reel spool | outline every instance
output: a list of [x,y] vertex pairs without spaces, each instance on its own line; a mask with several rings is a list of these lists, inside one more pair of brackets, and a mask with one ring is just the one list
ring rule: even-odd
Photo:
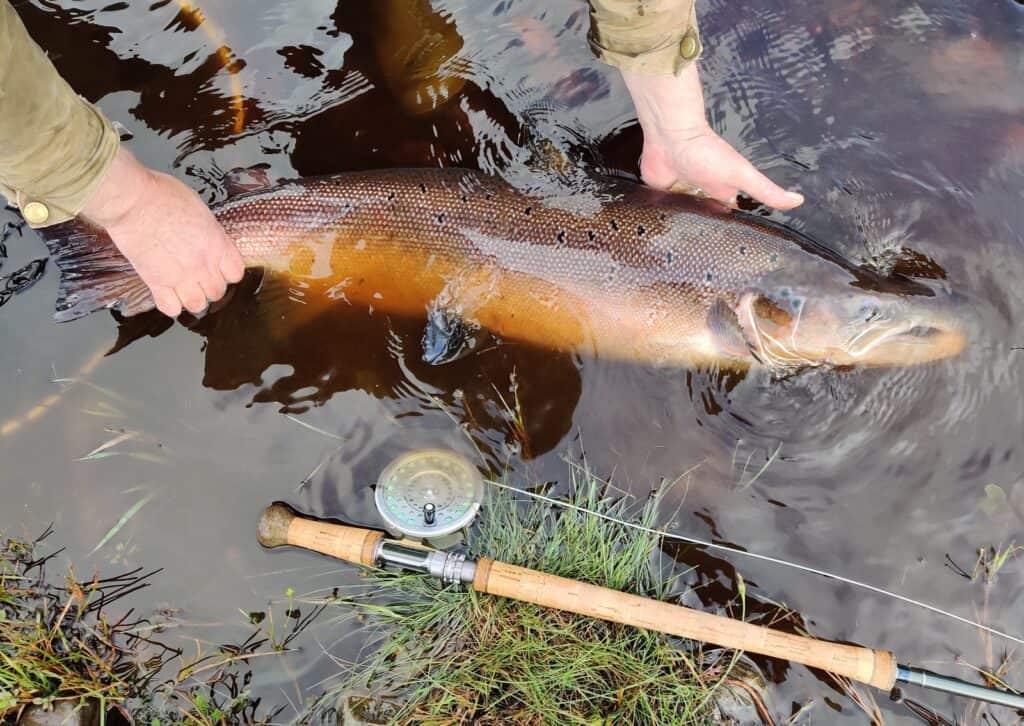
[[453,452],[441,449],[425,449],[406,453],[393,460],[380,474],[375,491],[375,503],[388,529],[411,538],[433,540],[458,531],[469,525],[477,514],[483,497],[483,480],[478,470],[465,458]]

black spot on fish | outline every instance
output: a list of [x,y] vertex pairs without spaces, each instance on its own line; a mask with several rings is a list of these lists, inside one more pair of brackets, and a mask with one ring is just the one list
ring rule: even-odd
[[436,218],[438,223],[440,224],[444,224],[445,220],[445,214],[443,213],[439,213]]
[[560,230],[556,235],[556,240],[558,245],[564,245],[566,242],[566,235],[564,230]]
[[659,221],[663,222],[667,221],[668,217],[664,212],[660,212],[662,213],[659,213]]
[[775,252],[770,255],[770,262],[775,264],[778,260],[778,256]]
[[589,243],[590,242],[595,242],[597,237],[596,233],[592,230],[587,230],[587,235]]
[[420,190],[422,193],[426,193],[427,190],[425,185],[424,183],[420,183],[419,186]]
[[532,212],[532,206],[526,206],[524,210],[524,214],[529,216]]
[[395,193],[391,192],[392,193],[388,193],[387,198],[388,201],[394,201],[396,197]]
[[643,225],[638,225],[637,228],[637,236],[643,236],[646,230],[645,229]]
[[460,198],[462,203],[467,203],[468,201],[468,197],[465,195],[461,195],[461,197]]
[[711,282],[713,277],[712,273],[711,271],[707,271],[705,275],[705,281],[707,282]]
[[486,193],[485,196],[485,200],[489,201],[493,199],[493,194],[489,193]]
[[609,225],[612,230],[617,231],[619,230],[619,225],[617,221],[613,219],[613,220],[610,221]]
[[739,254],[743,255],[747,252],[747,247],[744,245],[740,245],[738,249],[739,253]]
[[665,258],[667,263],[671,264],[673,261],[674,257],[672,251],[667,251],[666,254]]

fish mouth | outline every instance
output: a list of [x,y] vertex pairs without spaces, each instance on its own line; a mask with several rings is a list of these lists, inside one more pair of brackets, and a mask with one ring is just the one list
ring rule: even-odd
[[930,322],[910,321],[901,325],[889,324],[874,326],[858,332],[843,347],[843,352],[851,358],[850,362],[871,365],[911,365],[929,362],[957,355],[965,347],[966,338],[960,330],[947,324]]

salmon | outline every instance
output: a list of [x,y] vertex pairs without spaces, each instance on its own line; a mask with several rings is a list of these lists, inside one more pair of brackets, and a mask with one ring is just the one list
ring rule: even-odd
[[[391,315],[427,317],[425,351],[431,362],[445,362],[465,351],[477,329],[533,345],[658,366],[721,366],[912,365],[957,355],[966,339],[953,294],[908,279],[899,284],[851,264],[800,233],[707,200],[663,192],[622,180],[602,180],[585,193],[547,195],[519,190],[497,177],[463,169],[399,169],[347,173],[292,181],[234,196],[213,207],[214,214],[238,247],[247,265],[282,274],[308,287],[319,304],[360,304]],[[106,307],[130,316],[155,307],[148,291],[104,233],[77,223],[48,228],[47,243],[63,274],[55,318],[64,322]]]

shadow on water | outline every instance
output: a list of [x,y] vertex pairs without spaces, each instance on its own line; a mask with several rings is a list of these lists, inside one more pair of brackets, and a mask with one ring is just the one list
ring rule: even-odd
[[[308,315],[303,290],[279,278],[250,275],[213,314],[178,325],[154,314],[117,322],[100,315],[60,328],[48,321],[56,286],[53,272],[14,279],[0,317],[3,420],[52,397],[47,413],[0,439],[4,492],[2,527],[37,527],[55,518],[72,552],[89,552],[131,504],[152,492],[156,498],[95,556],[73,557],[89,567],[133,559],[167,570],[148,597],[184,608],[192,636],[213,642],[237,632],[236,608],[258,609],[290,587],[308,591],[357,580],[354,574],[303,553],[260,551],[251,524],[264,504],[285,497],[312,513],[377,525],[369,485],[391,456],[418,445],[446,445],[543,481],[563,480],[565,452],[581,442],[595,468],[640,492],[662,478],[692,471],[673,488],[671,529],[843,573],[1014,632],[1024,597],[1024,575],[1011,559],[992,584],[970,577],[979,550],[1013,543],[1024,522],[1022,354],[1024,187],[1024,12],[1019,3],[760,2],[753,5],[711,0],[700,5],[707,104],[713,126],[775,179],[800,189],[810,201],[790,215],[771,214],[856,262],[933,277],[939,268],[977,312],[977,338],[958,360],[906,370],[810,371],[783,379],[760,373],[655,370],[488,341],[466,358],[439,367],[422,363],[423,320],[397,319],[343,304]],[[465,166],[521,180],[544,143],[589,169],[634,175],[642,140],[622,84],[586,50],[587,9],[579,2],[459,2],[364,3],[322,1],[107,4],[60,1],[19,3],[18,12],[71,84],[126,127],[132,148],[145,162],[184,177],[212,202],[223,197],[222,170],[264,164],[275,178],[397,166]],[[711,610],[736,600],[736,566],[748,583],[756,616],[767,616],[755,600],[784,602],[798,613],[785,627],[808,627],[818,635],[894,649],[905,660],[970,678],[960,661],[995,668],[1005,648],[946,620],[845,586],[765,564],[723,561],[688,546],[666,552],[688,568],[693,602]],[[773,707],[780,720],[812,701],[811,722],[860,723],[863,713],[818,674],[782,663],[762,662],[775,686]],[[274,700],[283,686],[291,699],[331,674],[331,662],[310,649],[257,684]],[[43,249],[29,233],[7,236],[3,273],[26,269]],[[362,636],[336,630],[318,634],[331,654],[354,658]],[[101,460],[75,461],[115,435],[110,429],[136,432]],[[950,717],[981,720],[961,703],[929,696],[929,705]],[[100,347],[115,352],[53,396]],[[902,704],[882,703],[891,722],[919,722]],[[526,436],[498,395],[521,406]]]
[[[299,414],[328,403],[337,393],[357,389],[381,399],[410,399],[410,415],[417,408],[440,407],[457,417],[483,451],[491,454],[487,463],[498,470],[505,462],[499,457],[512,445],[522,445],[514,454],[528,459],[551,451],[567,436],[581,390],[580,375],[575,359],[523,345],[484,343],[473,356],[438,367],[422,362],[423,320],[393,318],[343,304],[308,314],[289,280],[256,272],[249,275],[214,312],[200,320],[190,320],[186,325],[204,339],[204,368],[201,385],[216,391],[234,391],[243,387],[253,391],[244,405],[275,403],[281,413]],[[174,323],[156,312],[121,320],[112,354],[143,337],[159,335]],[[510,416],[515,414],[514,395],[526,430],[511,432]],[[494,405],[503,396],[508,405]]]

